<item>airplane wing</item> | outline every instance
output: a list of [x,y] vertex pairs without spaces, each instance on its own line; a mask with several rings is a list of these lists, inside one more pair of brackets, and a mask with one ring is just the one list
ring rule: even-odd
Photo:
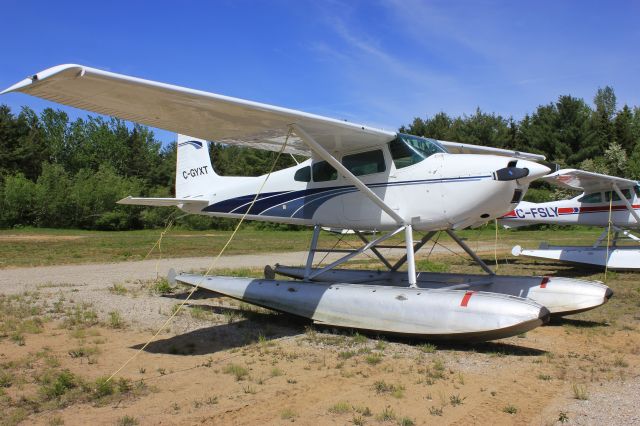
[[541,179],[552,184],[568,189],[579,190],[585,192],[592,192],[612,190],[612,184],[616,183],[620,189],[632,188],[639,184],[636,181],[628,179],[575,169],[563,169],[543,177]]
[[473,154],[481,154],[500,155],[534,161],[544,161],[546,157],[543,155],[530,153],[483,146],[470,144],[438,140],[438,142],[446,148],[450,153]]
[[[13,85],[0,93],[20,92],[78,108],[188,135],[227,144],[243,145],[266,150],[279,151],[284,143],[290,124],[297,124],[329,151],[349,150],[379,145],[394,140],[396,133],[289,109],[123,75],[74,64],[67,64],[53,67],[33,75]],[[292,134],[284,152],[311,156],[311,151],[298,136]]]
[[116,202],[119,204],[126,205],[157,206],[160,207],[166,207],[182,205],[190,205],[203,208],[208,206],[209,202],[207,200],[193,199],[165,198],[155,198],[133,197],[129,196]]

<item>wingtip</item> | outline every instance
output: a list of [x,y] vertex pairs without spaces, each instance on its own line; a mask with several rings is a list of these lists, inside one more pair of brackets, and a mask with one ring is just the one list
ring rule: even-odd
[[32,77],[28,77],[11,86],[6,89],[1,91],[0,95],[2,95],[13,92],[18,91],[23,88],[28,86],[33,83],[33,79]]
[[83,66],[76,64],[62,64],[44,70],[30,76],[18,82],[6,89],[0,92],[0,95],[2,95],[13,92],[18,92],[23,90],[36,82],[47,78],[58,73],[72,69],[77,69],[81,73],[87,68]]
[[124,198],[117,201],[116,204],[130,204],[129,202],[132,198],[132,196],[128,196]]

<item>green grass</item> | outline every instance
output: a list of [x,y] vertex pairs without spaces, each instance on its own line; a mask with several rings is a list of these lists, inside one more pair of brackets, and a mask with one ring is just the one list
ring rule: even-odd
[[404,396],[404,392],[405,388],[403,385],[398,385],[387,383],[383,380],[379,380],[374,383],[373,387],[377,394],[389,394],[396,398],[400,399]]
[[248,371],[245,367],[235,364],[229,364],[223,369],[224,373],[233,375],[235,377],[236,381],[240,381],[244,379],[248,375]]
[[[158,239],[162,229],[129,231],[91,231],[41,228],[0,229],[0,268],[15,266],[31,266],[141,260]],[[300,251],[307,250],[312,230],[290,231],[256,230],[248,226],[237,234],[233,244],[227,250],[227,254],[244,254],[266,252]],[[215,230],[197,231],[173,229],[162,239],[162,257],[212,256],[218,253],[232,232]],[[530,231],[499,231],[499,242],[506,245],[517,244],[534,247],[543,239],[558,244],[592,244],[601,231],[597,228],[569,229]],[[458,233],[473,249],[479,240],[485,243],[493,240],[495,230],[485,227],[476,230],[465,230]],[[345,248],[359,241],[356,236],[344,236],[344,242],[337,248]],[[421,264],[426,269],[441,270],[449,265],[434,262]],[[439,243],[450,243],[449,236],[440,235]],[[331,236],[325,236],[320,240],[328,244],[333,243]],[[389,244],[401,243],[401,237],[389,239]],[[3,240],[3,236],[10,235],[11,239]],[[155,251],[150,257],[157,256]]]
[[352,407],[351,406],[348,402],[342,401],[335,404],[328,409],[328,413],[329,412],[333,414],[345,414],[351,411]]
[[502,411],[508,414],[516,414],[518,411],[517,407],[511,404],[507,405],[508,406],[503,407]]
[[[157,240],[162,230],[112,231],[88,231],[38,228],[0,230],[0,268],[15,266],[34,266],[142,260]],[[234,244],[228,247],[226,254],[240,254],[306,250],[310,240],[311,231],[276,231],[245,228],[235,236]],[[204,231],[193,231],[174,229],[167,233],[162,241],[162,257],[212,256],[218,253],[231,235],[231,231],[208,230]],[[3,236],[7,235],[22,237],[9,239],[3,240]],[[157,258],[157,249],[149,258]]]

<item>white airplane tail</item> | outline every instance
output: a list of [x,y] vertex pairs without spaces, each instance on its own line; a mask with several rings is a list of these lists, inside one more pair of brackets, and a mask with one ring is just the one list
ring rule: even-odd
[[184,135],[178,134],[177,141],[177,155],[176,178],[175,188],[176,198],[192,198],[204,195],[211,191],[212,187],[222,178],[215,173],[213,169],[209,153],[209,147],[208,142],[203,140]]
[[126,197],[118,201],[118,204],[152,206],[190,206],[197,209],[202,209],[209,204],[206,195],[211,193],[213,188],[221,185],[220,181],[225,179],[214,172],[209,154],[209,146],[207,141],[183,135],[178,134],[177,143],[177,157],[175,190],[176,194],[175,198]]

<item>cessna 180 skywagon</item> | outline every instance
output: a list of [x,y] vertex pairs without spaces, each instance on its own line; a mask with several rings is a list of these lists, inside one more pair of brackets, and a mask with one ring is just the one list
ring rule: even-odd
[[[445,142],[396,133],[288,109],[122,75],[78,65],[60,65],[33,75],[3,91],[24,93],[87,110],[194,136],[179,138],[175,198],[125,198],[119,203],[155,206],[176,206],[189,213],[231,218],[241,218],[313,226],[314,231],[305,268],[279,266],[266,270],[265,279],[237,278],[180,274],[174,279],[264,307],[309,318],[320,324],[434,338],[490,340],[522,333],[544,323],[552,313],[560,315],[599,306],[612,295],[608,288],[598,283],[554,277],[519,277],[497,276],[453,231],[502,216],[519,202],[531,181],[549,172],[548,168],[535,162],[545,157],[531,154]],[[310,158],[296,166],[259,177],[221,177],[212,169],[206,140],[302,155]],[[444,230],[482,266],[487,275],[430,274],[415,271],[414,253],[439,231]],[[313,265],[322,226],[355,230],[364,245],[322,268]],[[370,249],[389,270],[385,272],[339,270],[338,266]],[[404,255],[393,263],[380,252],[384,242],[396,235],[404,237]],[[361,231],[367,230],[382,232],[369,240]],[[413,232],[425,233],[414,245]],[[276,273],[295,280],[275,279]]]
[[[628,230],[640,227],[640,183],[632,180],[574,169],[565,169],[541,178],[560,187],[583,192],[571,199],[542,203],[522,202],[513,210],[501,218],[500,222],[507,227],[514,227],[535,224],[584,225],[605,227],[604,231],[591,247],[581,246],[551,246],[544,242],[538,249],[526,250],[516,245],[512,251],[515,256],[519,255],[581,263],[617,269],[640,269],[640,238]],[[615,234],[610,247],[607,240],[609,233],[609,222]],[[626,240],[632,244],[619,245]]]

